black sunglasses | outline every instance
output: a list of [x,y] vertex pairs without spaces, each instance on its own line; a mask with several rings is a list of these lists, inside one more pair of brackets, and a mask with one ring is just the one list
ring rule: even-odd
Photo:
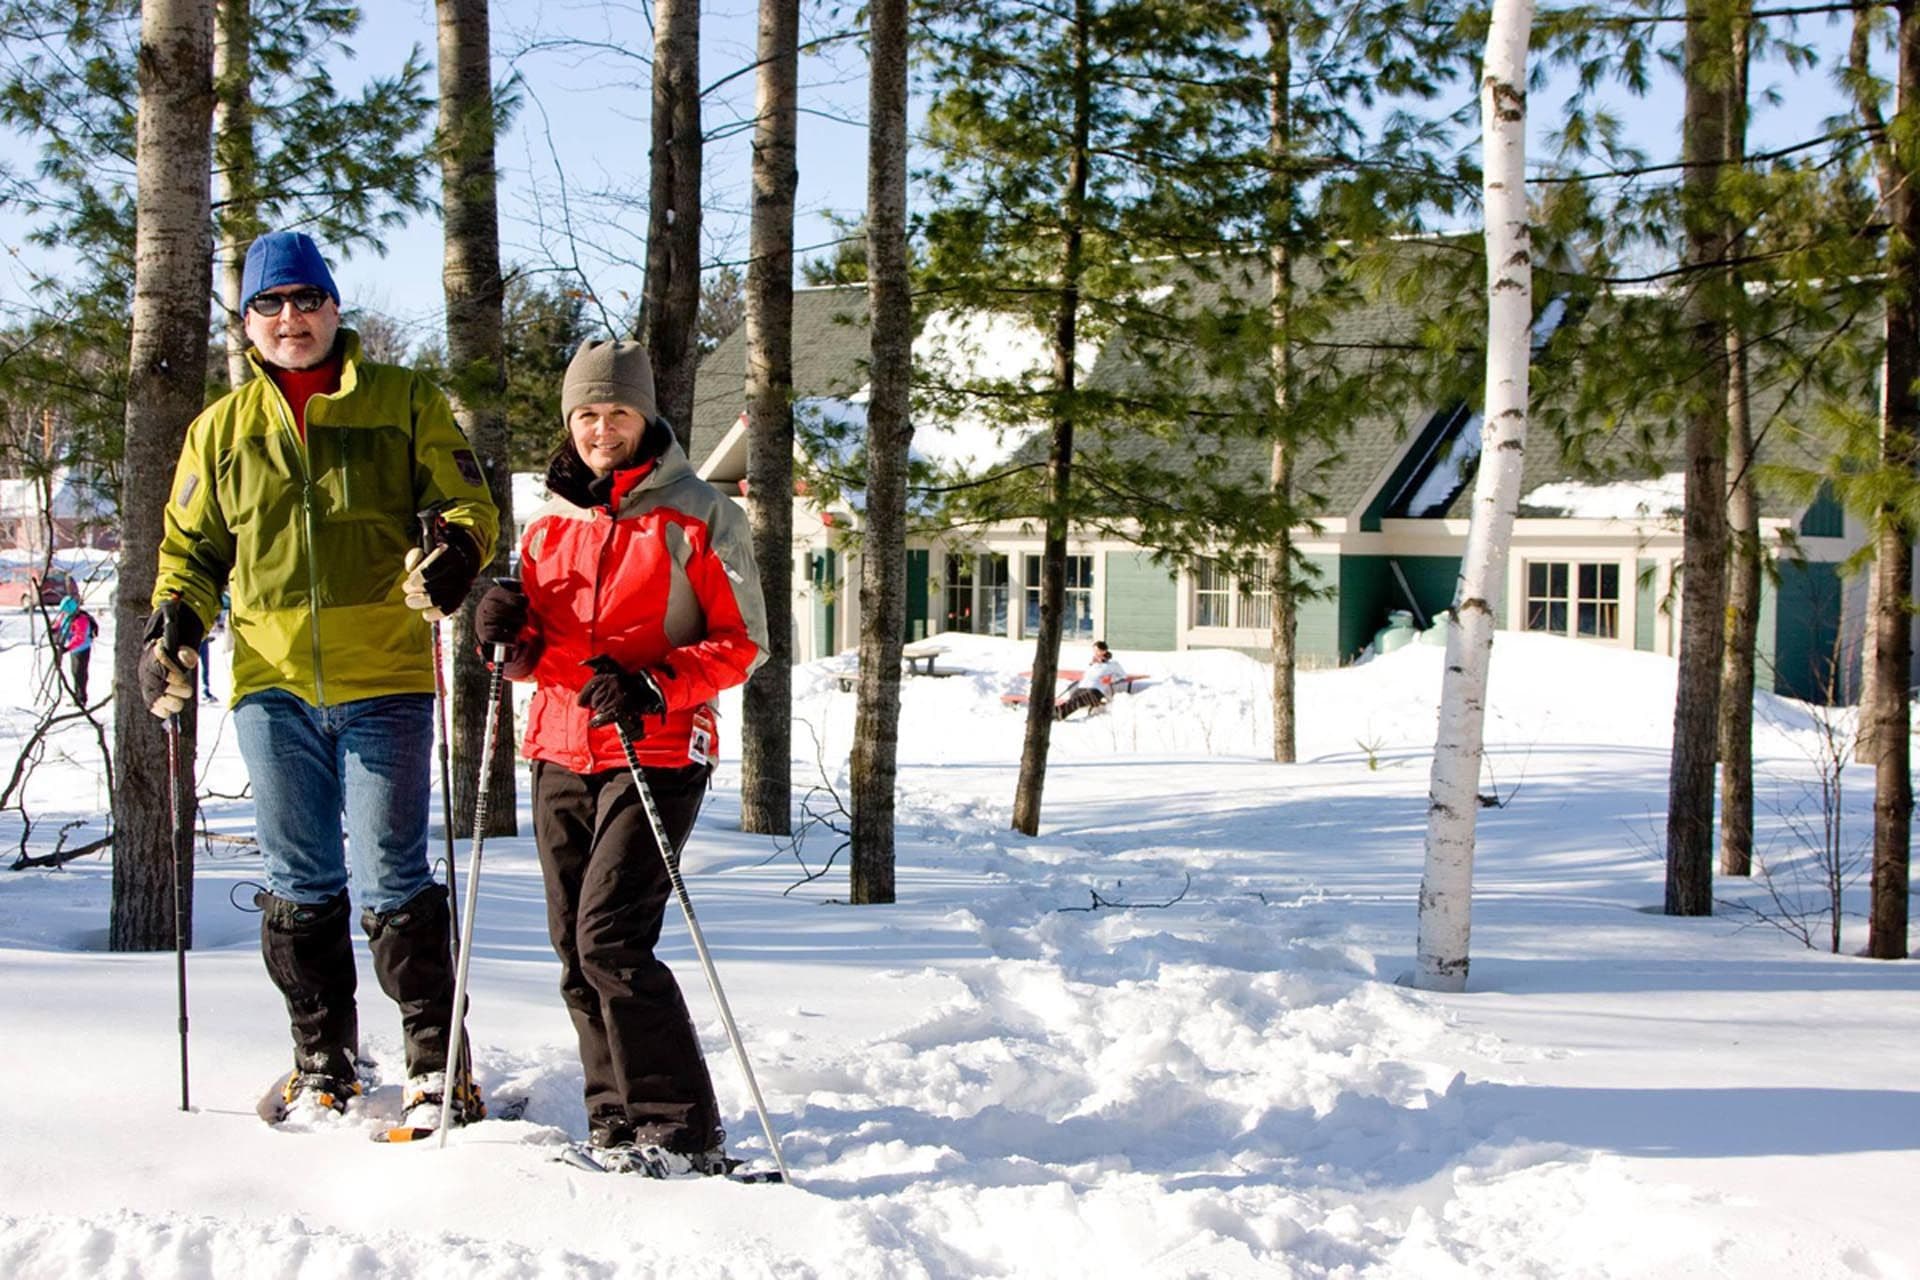
[[247,307],[261,317],[271,317],[279,315],[286,303],[291,302],[298,312],[308,314],[316,312],[330,300],[330,295],[321,289],[309,288],[286,294],[260,293],[251,298]]

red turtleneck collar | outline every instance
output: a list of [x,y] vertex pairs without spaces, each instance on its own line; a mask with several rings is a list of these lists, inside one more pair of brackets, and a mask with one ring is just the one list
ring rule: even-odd
[[610,511],[617,512],[626,498],[658,465],[658,459],[651,459],[635,466],[618,470],[611,474],[607,503]]
[[335,393],[341,385],[343,358],[337,350],[329,358],[312,368],[301,370],[284,369],[270,364],[263,364],[269,376],[284,395],[291,410],[296,431],[304,442],[306,435],[306,407],[312,396]]

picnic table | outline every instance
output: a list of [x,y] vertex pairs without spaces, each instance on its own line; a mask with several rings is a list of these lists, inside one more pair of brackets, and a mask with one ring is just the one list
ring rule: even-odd
[[[946,652],[946,645],[923,642],[919,642],[902,647],[902,658],[907,674],[921,674],[932,676],[937,674],[934,668],[935,659],[941,654]],[[916,664],[925,663],[924,670],[919,669]]]
[[[1113,693],[1131,693],[1148,681],[1149,677],[1146,673],[1130,673],[1116,678]],[[1084,674],[1084,669],[1061,668],[1056,671],[1056,690],[1063,692],[1062,686],[1069,688],[1078,683]],[[1010,693],[1001,695],[1002,704],[1012,706],[1025,705],[1030,699],[1030,693]],[[1018,674],[1031,682],[1033,672],[1029,669]]]
[[[948,651],[944,644],[925,642],[917,642],[902,647],[902,663],[904,672],[910,676],[945,677],[961,673],[956,670],[938,670],[935,666],[936,658]],[[858,683],[857,664],[854,668],[837,674],[836,679],[842,691],[851,691]]]

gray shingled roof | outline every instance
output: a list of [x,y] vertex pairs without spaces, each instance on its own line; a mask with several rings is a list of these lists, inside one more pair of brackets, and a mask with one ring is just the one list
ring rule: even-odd
[[[864,285],[796,289],[794,300],[793,334],[794,385],[798,397],[844,397],[866,385],[869,342],[867,324],[867,291]],[[745,409],[746,333],[742,324],[702,361],[697,380],[689,454],[696,467],[703,463]]]
[[[1390,469],[1410,436],[1420,431],[1439,406],[1424,398],[1377,402],[1300,447],[1294,461],[1295,498],[1320,515],[1338,516],[1359,510]],[[1386,290],[1384,295],[1334,309],[1321,332],[1295,344],[1294,360],[1298,378],[1307,380],[1318,367],[1336,376],[1358,375],[1390,358],[1389,352],[1414,342],[1422,320],[1418,309]],[[1076,434],[1076,452],[1096,448],[1119,464],[1139,462],[1159,467],[1184,467],[1189,461],[1160,440],[1134,432],[1108,431],[1097,425]],[[1192,304],[1197,313],[1220,308],[1229,294],[1264,299],[1270,279],[1264,259],[1256,259],[1234,281],[1208,281],[1195,284]],[[1124,335],[1106,345],[1089,380],[1089,387],[1121,389],[1137,378],[1153,376]],[[1270,470],[1271,444],[1263,440],[1232,434],[1216,448],[1226,473],[1245,475],[1252,484],[1265,485]],[[1308,260],[1294,267],[1294,293],[1307,304],[1323,276],[1320,264]],[[1203,380],[1196,390],[1226,400],[1251,396],[1252,390],[1215,379]],[[1409,255],[1437,252],[1432,245],[1409,243],[1400,248]],[[1045,456],[1044,439],[1033,446],[1035,457]]]
[[[1367,407],[1330,441],[1306,444],[1296,460],[1296,491],[1323,514],[1338,515],[1359,510],[1390,472],[1406,444],[1445,405],[1424,397]],[[864,284],[796,290],[794,322],[795,392],[800,397],[846,397],[866,385],[869,342]],[[1665,433],[1645,430],[1647,413],[1635,410],[1617,429],[1587,437],[1577,461],[1554,433],[1536,430],[1527,451],[1523,493],[1557,481],[1644,478],[1680,467],[1678,439],[1652,454],[1638,441]],[[1295,359],[1305,366],[1318,361],[1350,373],[1381,357],[1379,349],[1411,342],[1423,318],[1414,306],[1389,291],[1335,314],[1326,332],[1301,345]],[[697,389],[691,452],[697,466],[719,442],[744,407],[745,335],[741,328],[703,361]],[[1080,427],[1076,451],[1121,465],[1134,462],[1154,467],[1190,466],[1193,454],[1160,437],[1093,424]],[[1762,462],[1813,466],[1819,461],[1820,445],[1786,413],[1763,440]],[[1146,365],[1122,333],[1106,343],[1087,382],[1091,388],[1122,389],[1132,379],[1147,376]],[[1264,441],[1242,438],[1219,448],[1225,471],[1264,485],[1271,451]],[[1196,306],[1211,305],[1226,290],[1265,289],[1265,268],[1257,262],[1235,285],[1209,282],[1196,285]],[[1783,393],[1764,370],[1755,370],[1755,428],[1774,417]],[[1763,514],[1795,515],[1805,504],[1763,488]],[[1310,262],[1296,269],[1296,292],[1306,297],[1315,286],[1316,269]],[[1020,451],[1021,458],[1044,458],[1048,443],[1043,432]],[[1471,492],[1470,483],[1447,508],[1448,516],[1465,516]],[[1224,397],[1246,391],[1219,384],[1212,389]],[[1410,244],[1407,253],[1440,252],[1430,245]],[[1604,324],[1590,316],[1580,323],[1604,333]],[[1605,341],[1595,340],[1586,349],[1605,351]],[[1478,307],[1478,294],[1460,305]],[[1466,398],[1477,399],[1477,386],[1470,386]]]
[[[1553,430],[1529,430],[1521,488],[1523,514],[1548,516],[1562,513],[1548,507],[1528,507],[1523,498],[1543,485],[1569,481],[1603,484],[1613,481],[1645,480],[1686,470],[1684,422],[1677,411],[1642,403],[1620,406],[1615,423],[1592,431],[1576,444]],[[1808,505],[1804,499],[1782,490],[1768,474],[1771,467],[1820,472],[1830,447],[1812,426],[1820,410],[1815,393],[1793,379],[1765,349],[1754,349],[1749,356],[1750,419],[1757,442],[1759,511],[1762,517],[1796,519]],[[1597,311],[1578,323],[1582,353],[1607,354],[1615,348],[1609,319]],[[1471,484],[1448,506],[1447,515],[1464,519],[1470,512]]]

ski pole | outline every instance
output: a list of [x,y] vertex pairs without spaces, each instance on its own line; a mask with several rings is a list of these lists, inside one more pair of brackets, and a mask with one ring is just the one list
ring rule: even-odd
[[[457,949],[459,937],[458,897],[455,872],[456,857],[453,832],[453,800],[451,788],[447,702],[448,694],[444,669],[445,658],[441,620],[436,618],[430,623],[436,702],[436,715],[438,734],[438,754],[443,805],[443,824],[452,934]],[[430,540],[430,527],[437,514],[428,510],[419,514],[423,545]]]
[[178,1030],[180,1042],[181,1111],[189,1111],[188,1006],[182,865],[185,843],[182,838],[181,824],[183,807],[180,802],[181,773],[180,754],[180,715],[176,712],[167,717],[165,726],[168,748],[170,838],[173,846],[171,864],[172,870],[173,912],[178,1002]]
[[[442,797],[444,837],[451,938],[457,955],[461,943],[459,900],[453,828],[453,797],[450,772],[450,736],[448,728],[448,693],[444,669],[445,657],[441,619],[435,618],[430,624],[436,700],[436,715],[438,734],[438,757]],[[430,539],[432,522],[437,518],[434,511],[419,513],[423,547]],[[464,1084],[471,1074],[463,1058],[456,1067]],[[446,1074],[455,1074],[456,1066],[450,1063]]]
[[[490,804],[490,766],[498,727],[500,702],[507,645],[495,644],[493,648],[487,707],[480,760],[476,772],[475,820],[467,879],[465,906],[466,929],[459,945],[448,1057],[449,1076],[462,1059],[466,986],[475,930],[474,923],[477,906],[477,891]],[[450,1123],[454,1090],[450,1081],[444,1087],[437,1146],[444,1148]]]
[[[731,1044],[749,1088],[762,1127],[783,1182],[792,1183],[781,1148],[744,1045],[696,917],[691,899],[679,868],[678,852],[670,842],[626,725],[616,720],[614,725],[651,830],[690,933],[698,957]],[[602,656],[591,660],[589,665],[602,672],[618,669],[611,659]]]

